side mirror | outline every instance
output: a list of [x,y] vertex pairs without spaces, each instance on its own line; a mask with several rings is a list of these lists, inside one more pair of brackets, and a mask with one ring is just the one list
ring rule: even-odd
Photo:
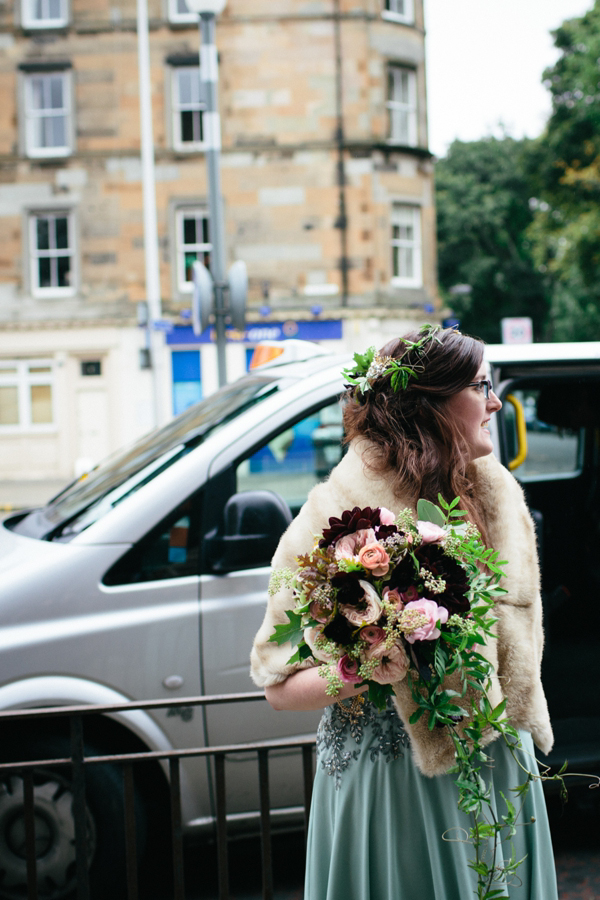
[[218,527],[205,536],[205,558],[212,571],[219,574],[246,568],[253,568],[269,565],[281,536],[292,520],[292,515],[288,505],[279,494],[265,490],[255,490],[235,494],[229,498],[226,504]]

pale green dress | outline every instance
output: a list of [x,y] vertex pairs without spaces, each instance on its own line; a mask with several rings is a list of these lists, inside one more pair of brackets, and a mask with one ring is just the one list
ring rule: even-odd
[[[360,716],[350,716],[347,701],[343,711],[336,703],[325,710],[317,736],[317,766],[310,818],[304,900],[467,900],[475,895],[476,878],[468,866],[474,850],[464,842],[444,838],[461,838],[461,830],[469,826],[469,819],[457,809],[457,790],[450,774],[431,778],[421,775],[413,762],[408,737],[392,707],[381,713],[367,702]],[[542,787],[538,780],[532,783],[513,843],[518,858],[527,857],[506,886],[498,885],[511,900],[558,900],[552,847]],[[515,800],[509,789],[523,782],[524,777],[502,740],[496,740],[488,749],[493,765],[484,772],[487,781],[492,781],[499,816],[507,812],[499,791]],[[521,738],[528,768],[535,766],[531,736],[523,731]],[[508,845],[503,849],[509,859],[511,851]]]

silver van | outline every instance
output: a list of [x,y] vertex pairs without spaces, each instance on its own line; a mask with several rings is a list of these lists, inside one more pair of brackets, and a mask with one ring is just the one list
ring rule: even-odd
[[[55,705],[92,704],[249,691],[248,658],[252,638],[262,619],[271,557],[279,537],[316,482],[324,478],[342,456],[341,373],[349,358],[323,355],[285,364],[285,355],[186,410],[172,422],[114,455],[41,507],[9,516],[0,526],[0,709]],[[581,770],[600,767],[600,714],[597,685],[600,669],[600,557],[597,551],[600,528],[600,343],[563,345],[491,346],[486,351],[491,374],[505,407],[492,421],[496,453],[522,483],[537,524],[542,563],[547,643],[543,673],[558,742],[549,763],[567,758]],[[87,752],[101,755],[137,749],[164,750],[314,733],[317,714],[276,714],[263,702],[194,710],[142,711],[97,718],[86,724]],[[45,852],[55,860],[48,897],[57,900],[69,893],[72,855],[62,851],[72,837],[69,779],[50,776],[35,783],[35,798],[47,824]],[[0,897],[23,897],[23,859],[15,856],[14,835],[23,788],[13,775],[0,786]],[[118,783],[107,767],[86,785],[95,867],[107,866]],[[209,830],[215,820],[210,771],[202,760],[182,761],[183,816],[188,832]],[[67,756],[67,737],[57,725],[38,725],[30,731],[12,726],[0,743],[2,760]],[[227,778],[232,826],[250,827],[258,820],[254,762],[240,758]],[[301,786],[289,778],[289,760],[284,753],[271,764],[271,802],[281,820],[301,802]],[[154,806],[164,789],[164,773],[158,765],[148,775],[138,798],[140,809]]]

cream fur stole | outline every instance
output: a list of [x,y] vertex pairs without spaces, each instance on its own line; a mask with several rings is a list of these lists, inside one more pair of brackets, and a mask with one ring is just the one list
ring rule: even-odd
[[[503,586],[509,591],[496,602],[497,640],[490,641],[484,651],[496,670],[490,698],[494,705],[507,697],[507,712],[514,726],[530,731],[538,747],[546,754],[554,742],[540,676],[543,637],[538,565],[533,524],[520,487],[514,478],[492,455],[475,461],[471,473],[490,544],[507,562]],[[367,441],[351,443],[346,455],[326,480],[313,489],[300,513],[284,534],[272,561],[273,569],[296,568],[296,555],[312,551],[314,539],[328,523],[328,519],[356,506],[383,506],[397,513],[411,503],[394,493],[387,479],[370,471],[363,461],[369,450]],[[285,610],[293,607],[292,590],[284,587],[269,599],[263,623],[256,636],[251,655],[251,676],[259,688],[278,683],[299,667],[286,665],[293,651],[289,643],[281,646],[269,641],[275,625],[286,622]],[[454,762],[453,746],[444,729],[429,730],[423,717],[415,726],[407,723],[415,707],[408,684],[404,681],[393,685],[398,712],[410,735],[415,762],[425,775],[444,773]]]

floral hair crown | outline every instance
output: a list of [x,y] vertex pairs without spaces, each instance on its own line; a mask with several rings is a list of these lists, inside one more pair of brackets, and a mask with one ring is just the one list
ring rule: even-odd
[[442,343],[438,335],[443,329],[438,325],[425,324],[418,331],[422,336],[415,342],[403,339],[405,349],[398,359],[387,356],[381,356],[373,345],[364,354],[354,353],[355,366],[342,372],[348,383],[356,388],[358,393],[363,394],[372,389],[375,381],[384,376],[391,375],[390,383],[393,391],[405,390],[411,378],[418,380],[419,372],[423,372],[425,368],[423,361],[408,364],[403,361],[409,353],[414,353],[419,358],[424,358],[429,347],[433,342]]

